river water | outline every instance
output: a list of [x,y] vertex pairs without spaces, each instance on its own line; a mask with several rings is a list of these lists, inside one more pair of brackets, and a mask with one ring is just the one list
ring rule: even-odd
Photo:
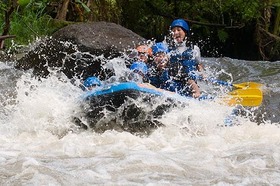
[[13,68],[13,63],[9,61],[0,61],[1,81],[0,97],[1,101],[0,116],[0,184],[5,185],[148,185],[280,185],[280,142],[279,113],[280,103],[279,99],[280,91],[280,62],[246,61],[227,58],[204,58],[203,63],[206,69],[210,70],[223,78],[231,78],[236,83],[251,81],[263,83],[264,100],[262,106],[249,109],[250,117],[240,116],[238,125],[224,127],[224,118],[231,111],[231,107],[211,102],[189,102],[187,107],[176,107],[162,117],[160,121],[166,125],[158,129],[148,136],[138,136],[127,132],[107,131],[103,133],[97,133],[89,130],[85,131],[77,131],[71,117],[79,112],[79,99],[83,92],[80,88],[75,86],[62,74],[54,73],[48,78],[39,80],[33,77],[30,71],[22,72]]

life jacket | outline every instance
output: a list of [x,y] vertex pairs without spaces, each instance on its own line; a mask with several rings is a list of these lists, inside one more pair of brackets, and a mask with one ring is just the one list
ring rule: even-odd
[[198,63],[194,58],[193,54],[193,50],[191,48],[187,48],[184,52],[180,53],[181,52],[176,51],[176,49],[170,52],[170,61],[171,65],[175,63],[177,63],[181,64],[183,68],[185,73],[189,75],[192,79],[196,80],[196,74]]
[[173,92],[175,92],[183,96],[191,96],[192,94],[191,87],[188,85],[183,81],[179,81],[171,78],[172,79],[170,79],[166,81],[165,82],[160,88]]
[[158,88],[162,88],[162,86],[166,81],[170,79],[168,72],[168,69],[165,69],[161,71],[156,71],[158,70],[154,68],[150,68],[149,75],[148,75],[150,83],[151,84],[156,87]]
[[190,85],[189,87],[186,83],[187,80],[183,79],[185,80],[179,79],[180,78],[170,76],[170,69],[167,68],[162,71],[154,74],[152,75],[151,73],[149,76],[150,84],[151,84],[156,87],[159,88],[173,92],[175,92],[181,95],[186,96],[191,96],[192,91],[191,93]]

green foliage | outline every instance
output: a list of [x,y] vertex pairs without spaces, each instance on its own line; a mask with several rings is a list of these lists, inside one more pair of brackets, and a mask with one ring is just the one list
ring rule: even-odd
[[[75,3],[82,7],[84,11],[84,20],[87,21],[110,21],[118,23],[132,30],[142,36],[148,38],[154,38],[168,33],[168,28],[173,18],[178,17],[209,24],[223,24],[226,26],[232,26],[247,22],[257,18],[259,14],[260,5],[259,0],[249,0],[245,1],[241,0],[211,0],[207,1],[183,0],[156,0],[152,1],[146,0],[133,0],[129,1],[125,0],[112,0],[94,1],[90,8],[86,4],[87,1],[81,0],[76,0],[71,3]],[[24,31],[21,30],[16,32],[15,29],[25,28],[26,32],[32,37],[50,33],[54,28],[46,29],[45,26],[43,30],[39,30],[50,18],[45,11],[47,4],[54,0],[18,0],[25,4],[25,6],[20,8],[15,14],[12,25],[11,34],[18,34]],[[192,27],[192,31],[203,30],[204,34],[210,33],[213,28],[193,24]],[[227,30],[221,29],[216,32],[220,41],[225,42],[228,37]],[[20,20],[25,20],[25,22],[21,22]]]
[[[39,1],[31,0],[28,4],[23,7],[19,6],[13,14],[12,14],[9,33],[11,35],[16,35],[16,38],[14,39],[14,43],[20,45],[26,45],[33,41],[36,37],[40,37],[49,35],[59,28],[57,28],[53,26],[52,18],[46,14],[44,12],[45,9],[48,1],[47,0]],[[9,39],[10,40],[5,40],[5,46],[7,47],[11,46],[11,40]],[[1,22],[5,23],[4,22],[4,14],[1,14]],[[2,26],[1,24],[1,29],[3,29],[4,23]]]
[[82,6],[85,10],[87,13],[91,12],[90,8],[81,1],[79,0],[75,0],[75,2],[76,2],[82,5]]
[[32,1],[30,0],[19,0],[17,1],[18,5],[23,7],[27,5]]
[[278,0],[273,0],[272,2],[272,6],[279,7],[280,7],[280,1]]
[[246,0],[248,1],[240,0],[233,0],[235,1],[228,0],[227,4],[225,4],[225,12],[223,13],[231,13],[231,20],[232,18],[236,21],[234,22],[240,22],[245,23],[252,20],[253,19],[257,19],[260,15],[260,11],[261,4],[259,0]]
[[[119,24],[148,39],[153,39],[162,40],[168,33],[169,26],[174,18],[183,18],[189,20],[192,34],[195,38],[200,40],[207,39],[217,42],[225,43],[233,39],[233,35],[228,33],[236,33],[235,29],[250,28],[246,30],[252,29],[256,23],[264,20],[262,18],[265,8],[271,8],[274,15],[272,19],[274,25],[270,25],[271,30],[274,29],[274,33],[279,33],[279,16],[276,17],[275,10],[278,10],[280,6],[279,0],[219,0],[159,0],[92,0],[90,5],[87,0],[71,0],[68,7],[67,16],[67,21],[107,21]],[[10,34],[16,35],[15,41],[20,44],[27,44],[36,37],[50,35],[55,31],[64,25],[58,24],[54,24],[53,18],[55,17],[57,8],[47,9],[49,3],[57,4],[59,0],[17,0],[20,4],[12,16]],[[5,3],[0,3],[0,22],[4,23],[4,14],[11,6],[13,0],[6,0]],[[3,29],[4,24],[0,24],[0,29]]]
[[10,34],[12,35],[16,35],[16,39],[15,40],[16,44],[27,44],[32,41],[37,37],[45,36],[50,34],[51,33],[56,29],[52,27],[52,23],[51,21],[52,19],[46,15],[37,17],[39,16],[36,13],[32,12],[21,14],[18,12],[16,12],[13,17],[13,20],[11,24]]
[[221,42],[225,42],[226,41],[228,37],[228,33],[223,29],[218,29],[218,37]]

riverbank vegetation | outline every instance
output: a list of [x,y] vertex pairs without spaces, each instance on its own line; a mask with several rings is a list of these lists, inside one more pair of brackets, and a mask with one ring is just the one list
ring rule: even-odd
[[[49,36],[59,29],[67,25],[79,22],[100,21],[105,21],[117,23],[148,39],[162,40],[168,33],[168,29],[170,24],[174,18],[184,18],[190,23],[192,36],[191,39],[201,47],[202,55],[206,57],[213,57],[226,56],[234,58],[252,60],[270,60],[268,61],[280,60],[280,4],[279,0],[222,0],[197,1],[191,0],[134,0],[130,1],[124,0],[3,0],[0,6],[0,19],[2,23],[0,30],[1,33],[0,41],[2,48],[12,46],[12,41],[19,45],[25,45],[33,41],[38,37]],[[16,36],[13,39],[9,38],[1,40],[5,36]]]

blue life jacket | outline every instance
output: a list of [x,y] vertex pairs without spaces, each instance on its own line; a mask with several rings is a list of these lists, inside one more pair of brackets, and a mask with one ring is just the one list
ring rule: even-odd
[[[187,49],[187,50],[182,53],[183,54],[177,53],[175,53],[175,50],[171,50],[170,57],[170,62],[167,68],[161,72],[159,72],[155,69],[154,69],[149,72],[153,71],[153,72],[149,74],[149,79],[151,84],[156,87],[159,88],[178,93],[178,94],[186,96],[191,96],[192,92],[191,91],[190,86],[187,85],[187,79],[191,79],[196,80],[196,75],[197,67],[198,63],[193,59],[193,53],[192,49]],[[151,69],[153,68],[148,68]]]
[[158,72],[156,72],[149,74],[150,85],[151,84],[156,87],[159,88],[161,88],[165,82],[169,80],[170,78],[168,73],[168,69],[165,69],[165,70]]
[[160,88],[173,92],[175,92],[183,96],[191,96],[192,94],[190,86],[189,86],[185,83],[184,82],[170,79],[164,83]]
[[176,53],[175,54],[171,53],[170,57],[170,61],[171,63],[175,63],[177,62],[181,63],[184,69],[184,72],[188,74],[192,79],[196,80],[196,74],[198,63],[197,61],[193,59],[193,53],[192,49],[186,49],[182,54]]
[[190,86],[187,86],[185,81],[176,80],[169,76],[169,71],[168,69],[164,69],[160,74],[156,75],[150,75],[149,78],[151,84],[156,87],[159,88],[173,92],[175,92],[181,95],[186,96],[191,96],[191,91]]

